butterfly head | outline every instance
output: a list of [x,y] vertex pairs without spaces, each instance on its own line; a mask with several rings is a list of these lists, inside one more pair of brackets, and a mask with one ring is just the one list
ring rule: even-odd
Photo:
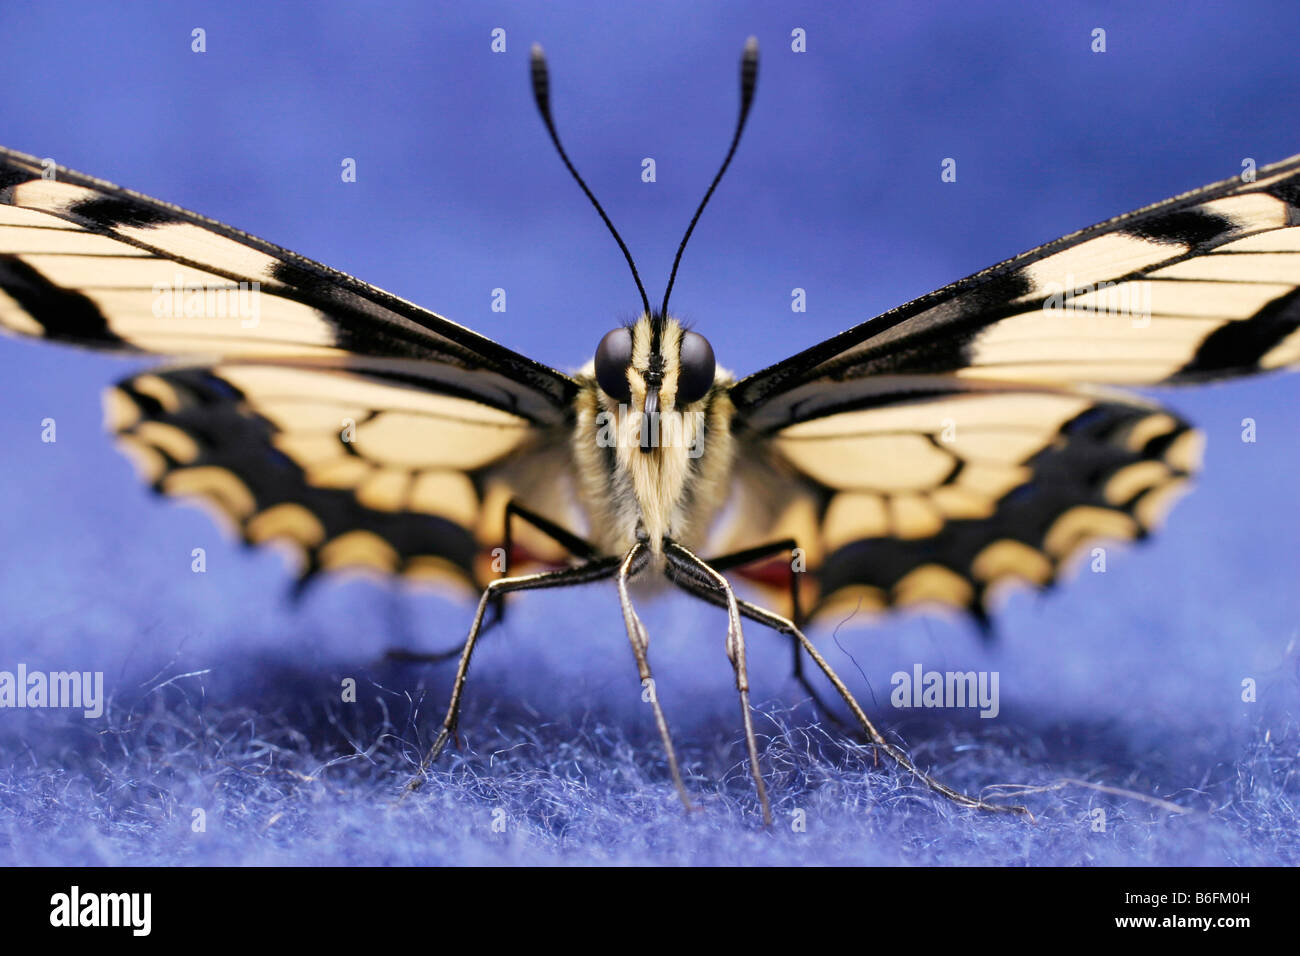
[[[596,351],[594,369],[598,386],[612,405],[623,405],[650,419],[665,413],[688,413],[709,394],[716,375],[716,362],[711,345],[701,334],[683,328],[674,318],[644,314],[635,324],[613,329],[603,337]],[[655,447],[650,429],[642,428],[641,450],[648,453]]]
[[[628,547],[634,541],[648,541],[656,554],[667,537],[690,541],[691,529],[704,526],[722,493],[731,452],[726,373],[718,373],[712,348],[703,335],[684,329],[667,308],[683,253],[698,221],[734,156],[753,100],[758,64],[757,40],[750,38],[742,55],[740,109],[729,149],[679,243],[660,308],[653,309],[631,254],[612,222],[565,152],[551,114],[549,73],[542,49],[534,47],[530,64],[534,95],[541,118],[561,160],[606,225],[627,262],[641,300],[642,314],[635,323],[609,331],[600,341],[591,370],[595,385],[581,391],[575,447],[589,500],[606,519],[597,532],[611,550]],[[620,489],[611,505],[609,488]]]
[[634,323],[610,331],[601,340],[593,362],[583,372],[584,387],[578,399],[574,446],[586,494],[606,519],[598,521],[598,538],[610,553],[622,553],[636,541],[647,542],[654,553],[661,553],[662,542],[669,539],[693,545],[700,529],[706,527],[721,497],[732,456],[729,392],[732,376],[717,367],[712,348],[703,336],[685,328],[675,319],[646,312]]
[[[643,306],[641,317],[631,325],[612,330],[603,337],[595,354],[594,372],[608,412],[611,406],[635,410],[642,419],[654,420],[660,414],[695,412],[697,417],[703,413],[700,407],[692,408],[711,392],[717,370],[712,348],[702,335],[682,328],[667,310],[682,255],[702,214],[734,156],[753,101],[758,67],[758,41],[750,36],[742,53],[740,106],[735,129],[725,157],[694,214],[678,246],[660,308],[653,310],[630,251],[594,194],[572,164],[562,144],[551,113],[549,69],[540,46],[533,46],[530,66],[534,96],[541,117],[558,154],[611,233],[627,261]],[[657,446],[652,438],[641,438],[641,452],[649,453]]]

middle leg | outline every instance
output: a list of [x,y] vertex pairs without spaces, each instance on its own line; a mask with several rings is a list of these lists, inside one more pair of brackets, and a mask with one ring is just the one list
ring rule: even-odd
[[513,591],[571,586],[609,578],[618,571],[621,559],[611,557],[598,559],[576,567],[494,580],[484,590],[476,610],[468,637],[463,647],[446,716],[433,745],[416,773],[403,791],[403,795],[418,789],[428,768],[437,758],[455,731],[458,721],[463,690],[473,651],[481,632],[484,615],[489,604],[498,594]]
[[[886,753],[900,767],[920,779],[927,787],[959,805],[989,811],[1025,815],[1033,822],[1033,816],[1025,806],[992,804],[957,790],[916,767],[906,753],[886,740],[869,719],[851,692],[812,643],[792,621],[744,600],[738,600],[737,607],[744,616],[794,638],[832,684],[871,742]],[[671,580],[685,591],[716,605],[728,603],[697,569],[677,565]]]
[[[513,520],[517,518],[532,526],[564,548],[571,555],[589,563],[599,557],[599,552],[590,542],[524,506],[512,498],[506,505],[504,520],[504,543],[501,552],[502,559],[499,571],[503,579],[508,576],[510,555],[513,545]],[[464,644],[441,652],[417,652],[399,648],[390,648],[385,654],[385,659],[402,663],[441,663],[458,657],[464,650]],[[505,619],[504,591],[500,591],[490,606],[494,615],[481,626],[480,636]]]
[[[704,562],[718,572],[722,572],[763,561],[784,553],[789,553],[791,557],[789,582],[791,609],[790,619],[800,628],[805,623],[801,600],[799,582],[799,572],[794,569],[794,552],[799,549],[795,539],[788,538],[708,559]],[[797,639],[791,636],[792,672],[795,679],[816,706],[833,723],[843,729],[848,730],[846,722],[825,702],[804,671],[802,649]]]

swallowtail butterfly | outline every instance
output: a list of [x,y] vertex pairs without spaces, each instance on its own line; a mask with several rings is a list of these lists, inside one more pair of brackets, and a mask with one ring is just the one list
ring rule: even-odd
[[[557,151],[624,251],[642,299],[640,318],[599,338],[594,360],[574,375],[557,371],[379,289],[212,220],[22,154],[0,149],[0,325],[7,333],[98,349],[172,356],[180,362],[125,379],[106,393],[108,427],[156,492],[206,500],[250,542],[287,541],[301,554],[300,587],[324,572],[353,567],[445,583],[480,596],[432,761],[453,734],[473,644],[507,592],[611,579],[617,584],[629,639],[643,680],[650,677],[647,634],[627,593],[630,578],[653,575],[728,610],[727,652],[735,671],[752,773],[766,820],[771,820],[750,713],[742,617],[790,637],[798,672],[805,653],[825,674],[870,740],[946,796],[968,806],[1011,811],[959,793],[921,773],[879,733],[803,632],[804,622],[841,605],[876,611],[929,603],[959,608],[986,622],[993,597],[1010,582],[1044,587],[1097,539],[1140,539],[1154,529],[1197,471],[1202,439],[1177,414],[1109,387],[1191,384],[1290,367],[1300,361],[1300,157],[1175,197],[1074,233],[905,304],[761,371],[739,378],[721,368],[704,336],[682,327],[663,304],[652,307],[626,247],[564,152],[550,113],[546,62],[535,48],[531,76],[540,112]],[[734,155],[755,91],[758,46],[751,39],[742,58],[740,114],[729,151],[679,246],[672,276],[702,210]],[[736,596],[724,572],[739,571],[767,595],[766,608]],[[678,791],[689,806],[661,705],[654,711]]]

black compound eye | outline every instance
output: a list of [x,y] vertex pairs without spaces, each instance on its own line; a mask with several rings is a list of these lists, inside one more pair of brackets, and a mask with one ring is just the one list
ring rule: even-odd
[[631,331],[624,326],[611,331],[604,336],[598,346],[595,356],[595,370],[597,382],[602,390],[613,399],[625,403],[631,402],[630,388],[626,373],[632,357],[632,340]]
[[682,336],[680,352],[680,367],[676,398],[676,405],[680,406],[692,403],[704,397],[713,385],[716,368],[715,356],[710,344],[704,337],[694,332],[686,331]]

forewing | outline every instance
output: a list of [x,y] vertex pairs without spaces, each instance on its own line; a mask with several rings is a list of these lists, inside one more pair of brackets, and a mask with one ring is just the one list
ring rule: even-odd
[[566,416],[577,385],[569,378],[458,325],[353,278],[204,217],[60,167],[45,169],[37,158],[0,149],[0,330],[93,348],[189,357],[197,360],[276,359],[342,364],[356,356],[438,363],[441,386],[540,423],[555,423]]
[[871,376],[948,373],[965,378],[1041,384],[1175,384],[1223,378],[1294,365],[1300,355],[1300,156],[1260,170],[1254,182],[1230,179],[1074,233],[908,303],[738,382],[731,391],[741,421],[765,429],[806,418],[809,401],[825,406],[827,386]]
[[730,551],[789,536],[802,548],[804,609],[856,608],[863,612],[930,603],[966,610],[985,621],[993,597],[1012,580],[1044,588],[1078,555],[1100,542],[1140,539],[1156,527],[1199,465],[1201,437],[1184,422],[1157,406],[1120,396],[963,381],[952,376],[881,377],[860,384],[856,408],[743,438],[737,504],[719,551]]

